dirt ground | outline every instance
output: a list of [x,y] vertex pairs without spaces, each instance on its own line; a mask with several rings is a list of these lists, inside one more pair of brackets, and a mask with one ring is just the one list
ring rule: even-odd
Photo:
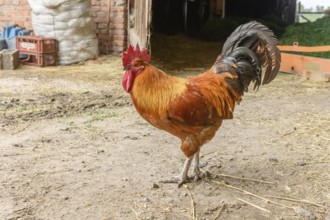
[[[202,169],[211,173],[210,177],[198,182],[191,182],[180,188],[175,184],[164,184],[158,182],[179,173],[185,159],[179,148],[179,140],[169,134],[152,127],[139,117],[126,94],[121,87],[121,59],[112,56],[71,66],[39,68],[23,66],[14,71],[0,71],[0,219],[149,219],[248,219],[323,219],[330,220],[330,83],[308,81],[298,76],[280,74],[271,84],[261,87],[259,91],[246,94],[242,102],[235,110],[235,118],[224,122],[214,139],[203,147],[201,162],[207,165]],[[185,68],[183,74],[201,72],[203,68]]]

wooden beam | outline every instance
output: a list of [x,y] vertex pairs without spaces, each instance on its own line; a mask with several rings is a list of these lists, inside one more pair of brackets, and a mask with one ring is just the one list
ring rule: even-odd
[[330,52],[330,46],[310,46],[312,47],[306,46],[300,46],[296,45],[290,46],[282,45],[277,47],[282,51],[300,52]]

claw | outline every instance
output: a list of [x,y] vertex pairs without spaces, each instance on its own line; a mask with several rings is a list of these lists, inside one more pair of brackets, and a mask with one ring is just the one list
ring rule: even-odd
[[188,172],[191,162],[193,158],[193,156],[186,158],[183,169],[180,175],[177,176],[172,178],[171,180],[167,181],[163,181],[163,183],[178,183],[178,187],[180,188],[184,183],[189,182]]
[[205,174],[198,168],[200,167],[195,167],[194,170],[193,174],[189,177],[195,180],[193,181],[197,181],[205,177]]
[[159,181],[162,183],[176,183],[178,184],[178,188],[179,188],[184,184],[190,181],[190,178],[187,176],[183,177],[180,173],[180,175],[172,177],[171,179],[167,180]]
[[179,188],[184,184],[188,182],[187,180],[183,180],[178,183],[178,188]]

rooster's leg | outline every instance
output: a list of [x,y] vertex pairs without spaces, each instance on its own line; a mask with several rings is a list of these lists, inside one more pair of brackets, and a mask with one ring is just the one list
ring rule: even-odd
[[188,173],[193,157],[194,156],[190,156],[192,157],[186,158],[183,169],[180,175],[179,176],[180,180],[181,179],[178,184],[178,187],[180,187],[189,180]]
[[193,168],[194,170],[192,176],[191,174],[191,178],[192,178],[196,181],[202,178],[205,175],[201,172],[200,168],[199,159],[199,155],[200,151],[199,150],[195,153],[194,158],[195,158],[194,163],[194,168]]
[[182,172],[177,176],[172,177],[170,180],[161,181],[164,183],[178,183],[178,187],[180,187],[189,180],[188,173],[192,160],[194,156],[190,156],[192,157],[185,158],[187,159],[185,160]]

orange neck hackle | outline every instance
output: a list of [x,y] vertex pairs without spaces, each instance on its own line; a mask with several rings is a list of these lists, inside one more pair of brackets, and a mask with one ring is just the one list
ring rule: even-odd
[[139,108],[146,110],[156,110],[160,111],[165,110],[171,100],[184,93],[186,89],[186,79],[170,76],[166,74],[162,71],[150,65],[146,65],[144,71],[136,77],[132,90],[131,95],[135,105]]

